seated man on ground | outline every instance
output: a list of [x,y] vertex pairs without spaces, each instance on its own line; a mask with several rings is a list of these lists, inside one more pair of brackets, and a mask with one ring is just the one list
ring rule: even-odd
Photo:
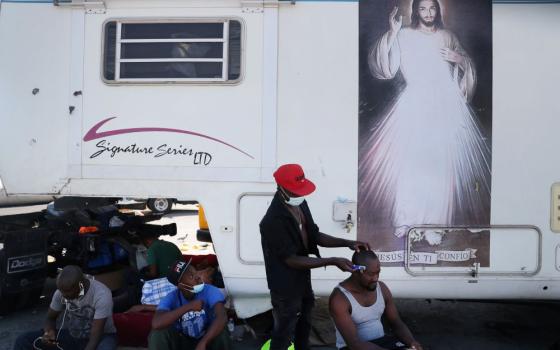
[[148,265],[143,272],[143,277],[147,279],[153,279],[166,277],[169,270],[174,262],[178,260],[184,260],[181,252],[177,246],[171,242],[160,240],[156,232],[150,231],[139,233],[143,244],[147,247],[147,261]]
[[189,262],[177,261],[172,267],[168,276],[169,281],[178,287],[166,295],[160,302],[152,321],[152,331],[149,337],[149,349],[164,349],[229,350],[229,337],[226,329],[227,317],[224,305],[225,300],[223,295],[219,289],[213,286],[202,283],[195,268]]
[[[60,348],[64,349],[111,350],[116,349],[117,345],[116,331],[113,323],[112,314],[113,303],[111,292],[103,283],[86,277],[78,266],[69,265],[64,268],[57,278],[56,283],[57,289],[54,294],[48,311],[44,329],[39,331],[25,333],[16,339],[14,349],[19,350]],[[62,313],[61,329],[65,324],[67,329],[56,330],[56,323],[58,316]]]
[[[378,281],[380,272],[380,263],[376,254],[372,251],[360,251],[353,254],[352,261],[356,268],[350,277],[339,284],[332,292],[329,302],[329,310],[336,326],[336,345],[338,349],[358,350],[399,349],[411,348],[417,350],[422,350],[422,346],[416,341],[408,328],[401,319],[389,289],[383,282]],[[397,338],[385,335],[381,319],[384,314]]]
[[[167,277],[145,281],[142,288],[141,304],[132,306],[129,310],[124,313],[120,313],[114,314],[113,319],[118,332],[119,344],[128,346],[139,347],[148,347],[148,336],[151,331],[152,319],[159,303],[168,293],[177,289],[177,287],[169,282]],[[210,265],[208,259],[196,259],[200,261],[195,267],[201,280],[206,284],[213,284],[213,273],[217,270]]]
[[[132,306],[126,313],[137,312],[155,312],[160,301],[162,299],[170,292],[176,289],[177,287],[169,282],[168,278],[166,277],[145,281],[142,288],[141,304]],[[195,267],[197,274],[203,283],[207,285],[214,285],[214,278],[213,278],[216,268],[209,265],[207,259],[205,259]]]

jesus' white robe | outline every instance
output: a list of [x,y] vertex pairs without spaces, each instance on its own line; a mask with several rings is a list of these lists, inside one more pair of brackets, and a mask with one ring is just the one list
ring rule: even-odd
[[[443,29],[428,33],[409,28],[403,28],[390,48],[388,32],[382,36],[373,47],[368,57],[371,74],[378,79],[393,79],[400,69],[406,85],[389,109],[385,112],[369,138],[362,145],[360,161],[360,192],[362,190],[361,213],[389,206],[395,235],[402,236],[408,227],[423,224],[445,225],[460,224],[485,224],[481,218],[488,217],[487,208],[482,203],[489,203],[490,180],[489,149],[482,135],[474,113],[467,102],[472,98],[476,83],[476,75],[474,65],[453,34]],[[450,48],[464,57],[464,61],[460,66],[446,61],[441,56],[441,48]],[[457,222],[458,212],[468,213],[467,221]]]

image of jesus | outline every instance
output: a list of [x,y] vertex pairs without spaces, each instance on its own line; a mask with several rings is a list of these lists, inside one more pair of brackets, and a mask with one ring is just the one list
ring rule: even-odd
[[372,215],[386,214],[389,230],[397,237],[402,237],[411,226],[426,224],[448,226],[460,224],[488,224],[490,199],[490,151],[476,115],[469,103],[474,94],[477,82],[476,67],[454,33],[444,27],[441,4],[436,0],[412,0],[410,26],[403,26],[403,16],[399,14],[399,8],[395,7],[387,17],[389,30],[378,38],[368,51],[367,62],[371,76],[375,79],[385,81],[394,79],[400,72],[404,84],[379,116],[379,120],[368,136],[360,139],[359,190],[360,221],[367,222]]

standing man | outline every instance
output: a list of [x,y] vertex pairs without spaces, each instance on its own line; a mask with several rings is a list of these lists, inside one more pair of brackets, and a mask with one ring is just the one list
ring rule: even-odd
[[[113,303],[111,291],[102,283],[84,276],[81,269],[77,266],[69,265],[64,268],[57,278],[56,283],[57,289],[54,294],[48,311],[44,329],[39,331],[25,333],[16,339],[14,350],[47,349],[108,350],[113,350],[117,348],[116,330],[113,323],[112,314]],[[62,314],[61,328],[67,326],[57,332],[56,320]]]
[[[369,244],[356,241],[351,241],[333,237],[320,232],[318,227],[314,222],[310,211],[304,197],[315,191],[315,185],[305,177],[303,170],[299,164],[286,164],[279,167],[273,175],[278,186],[272,202],[260,224],[261,240],[263,250],[268,286],[270,290],[273,309],[274,327],[269,350],[286,350],[294,339],[296,350],[309,350],[308,340],[311,326],[311,311],[314,304],[314,296],[311,284],[310,269],[334,265],[343,271],[352,271],[352,263],[346,258],[321,258],[317,246],[330,247],[347,247],[354,250],[369,250]],[[317,257],[309,257],[310,253]]]

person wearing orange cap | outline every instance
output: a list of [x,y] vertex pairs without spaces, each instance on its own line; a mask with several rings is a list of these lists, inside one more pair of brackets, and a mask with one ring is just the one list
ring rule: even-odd
[[[336,257],[322,258],[317,246],[328,247],[347,247],[357,251],[370,249],[367,243],[336,238],[320,232],[313,219],[305,197],[315,191],[315,185],[305,177],[302,167],[297,164],[286,164],[279,167],[274,174],[277,185],[277,191],[265,215],[260,223],[260,231],[268,286],[270,291],[273,310],[274,326],[271,338],[270,350],[286,350],[293,340],[297,350],[309,350],[308,340],[311,327],[311,311],[314,304],[314,296],[311,284],[310,269],[336,265],[340,270],[349,272],[353,270],[352,262],[345,258]],[[317,257],[309,257],[310,253]]]

